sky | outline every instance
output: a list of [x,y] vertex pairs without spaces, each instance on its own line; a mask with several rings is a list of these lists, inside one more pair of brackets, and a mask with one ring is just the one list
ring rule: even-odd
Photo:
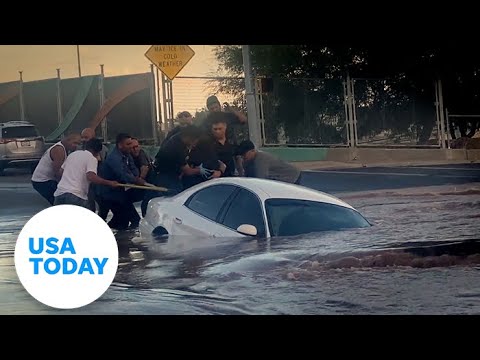
[[[19,79],[19,71],[23,71],[23,81],[29,81],[57,77],[56,69],[60,68],[62,78],[78,77],[77,47],[73,45],[0,45],[0,57],[1,61],[0,72],[0,82],[15,81]],[[100,64],[104,64],[105,76],[111,76],[147,72],[150,68],[150,61],[145,57],[145,53],[152,45],[80,45],[80,62],[82,75],[94,75],[100,73]],[[214,76],[218,68],[218,64],[213,55],[214,45],[189,45],[196,54],[177,76]]]
[[[32,81],[57,77],[57,68],[59,68],[61,78],[78,77],[77,45],[0,45],[0,83],[19,80],[19,71],[22,71],[23,81]],[[145,57],[145,53],[152,45],[80,45],[80,64],[82,76],[100,74],[100,64],[104,64],[104,72],[106,77],[111,76],[150,72],[150,61]],[[187,110],[192,112],[203,107],[206,99],[210,94],[204,80],[198,79],[185,79],[181,77],[194,77],[219,76],[218,65],[213,54],[214,45],[189,45],[195,53],[194,57],[189,61],[177,76],[173,83],[174,105],[174,112]]]

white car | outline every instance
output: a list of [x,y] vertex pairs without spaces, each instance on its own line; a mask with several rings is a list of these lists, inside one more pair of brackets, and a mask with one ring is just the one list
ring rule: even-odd
[[256,236],[261,238],[284,236],[291,236],[315,232],[353,228],[367,227],[372,226],[358,211],[348,204],[330,195],[301,186],[277,181],[253,178],[229,177],[210,180],[197,185],[171,197],[159,197],[150,200],[145,218],[140,221],[140,230],[142,237],[165,235],[183,236],[234,237]]

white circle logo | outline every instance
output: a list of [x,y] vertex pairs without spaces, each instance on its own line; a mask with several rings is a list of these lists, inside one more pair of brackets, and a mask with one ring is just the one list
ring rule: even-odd
[[90,210],[82,207],[71,205],[56,205],[48,208],[36,214],[26,223],[17,239],[14,256],[16,271],[20,281],[29,294],[42,303],[51,307],[63,309],[69,309],[78,308],[89,304],[102,296],[111,284],[116,274],[118,265],[118,246],[113,233],[104,220]]

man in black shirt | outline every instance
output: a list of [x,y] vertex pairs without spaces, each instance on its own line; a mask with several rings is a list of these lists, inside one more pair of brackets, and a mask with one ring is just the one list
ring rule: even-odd
[[[226,138],[232,145],[237,146],[237,139],[235,133],[235,127],[241,125],[245,125],[247,122],[247,117],[241,112],[232,108],[226,103],[223,105],[226,105],[223,110],[218,99],[216,96],[210,96],[207,100],[206,104],[208,109],[210,113],[223,112],[225,116],[227,127]],[[240,176],[243,176],[243,172],[242,159],[240,156],[236,156],[235,159],[236,170]],[[205,125],[209,133],[212,125],[209,121],[207,116],[207,120],[205,121]]]
[[142,212],[142,217],[146,214],[148,203],[152,198],[163,196],[172,196],[184,190],[180,178],[198,175],[205,177],[210,177],[213,173],[202,166],[192,167],[187,163],[190,150],[196,146],[201,135],[201,130],[195,126],[190,125],[185,127],[177,134],[173,136],[167,141],[163,143],[156,156],[153,166],[154,170],[147,177],[147,182],[160,187],[164,187],[170,190],[164,193],[156,191],[147,190],[141,206]]
[[209,121],[211,124],[211,129],[213,148],[217,158],[224,166],[221,167],[222,177],[234,176],[235,172],[235,164],[234,160],[235,152],[235,147],[227,138],[228,125],[227,114],[223,112],[214,112],[209,115]]
[[191,114],[187,111],[183,111],[177,114],[177,125],[172,129],[168,132],[164,140],[164,142],[166,141],[173,136],[177,134],[181,131],[181,129],[188,125],[192,125],[193,123],[193,118]]
[[202,130],[202,134],[197,144],[190,152],[187,159],[187,163],[193,168],[201,166],[210,171],[208,177],[199,174],[188,176],[183,176],[182,179],[183,188],[186,189],[212,178],[216,178],[221,176],[220,165],[214,146],[213,139],[211,133],[204,133]]
[[[237,140],[235,134],[235,126],[239,125],[243,125],[247,123],[247,118],[244,114],[239,111],[232,108],[225,102],[226,107],[223,110],[218,99],[216,96],[210,96],[207,100],[207,108],[210,113],[219,112],[224,112],[227,125],[227,130],[226,137],[232,144],[237,145]],[[205,122],[205,126],[210,130],[211,126],[208,116]]]

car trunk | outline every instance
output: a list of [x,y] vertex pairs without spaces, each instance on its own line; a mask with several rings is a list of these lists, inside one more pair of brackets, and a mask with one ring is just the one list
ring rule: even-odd
[[19,126],[17,127],[8,127],[2,129],[2,137],[0,141],[4,143],[6,147],[6,156],[7,158],[14,155],[32,155],[42,153],[44,149],[43,143],[43,138],[38,133],[34,126]]

